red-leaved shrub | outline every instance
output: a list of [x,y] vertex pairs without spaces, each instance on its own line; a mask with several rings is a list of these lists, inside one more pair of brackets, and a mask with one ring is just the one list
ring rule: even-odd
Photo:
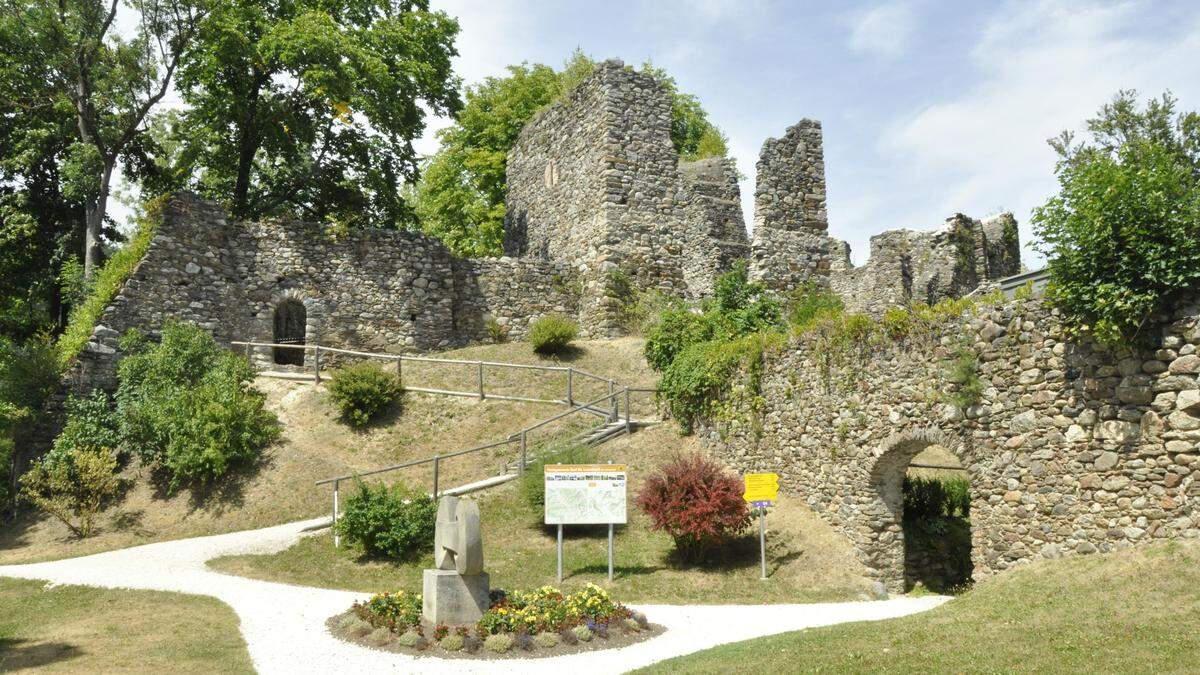
[[636,499],[636,504],[653,520],[653,528],[667,532],[674,540],[679,555],[689,561],[700,561],[712,547],[723,544],[744,529],[750,522],[749,510],[743,498],[743,482],[737,475],[698,453],[676,457],[647,479]]

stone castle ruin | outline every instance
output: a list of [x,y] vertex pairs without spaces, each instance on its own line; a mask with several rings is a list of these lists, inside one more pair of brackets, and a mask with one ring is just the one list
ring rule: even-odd
[[[621,288],[652,289],[693,299],[710,294],[715,278],[743,259],[754,278],[782,292],[810,282],[827,285],[841,294],[851,309],[877,312],[897,304],[959,296],[984,283],[1019,271],[1016,223],[1008,213],[982,222],[957,214],[941,232],[888,231],[873,238],[870,262],[860,267],[851,266],[848,245],[829,236],[820,123],[806,119],[764,144],[758,167],[754,238],[747,237],[734,162],[726,158],[682,162],[670,139],[671,99],[657,79],[608,60],[567,96],[538,115],[522,131],[508,158],[505,258],[465,259],[454,256],[438,240],[418,233],[369,229],[334,235],[318,225],[290,222],[234,222],[216,205],[184,193],[171,201],[146,255],[103,317],[73,374],[80,388],[112,387],[118,336],[133,327],[153,334],[168,316],[190,321],[212,331],[219,341],[318,342],[330,346],[393,352],[440,349],[486,339],[495,330],[523,338],[532,319],[551,312],[578,318],[583,335],[597,337],[620,335]],[[298,351],[259,349],[251,354],[261,366],[304,365]]]

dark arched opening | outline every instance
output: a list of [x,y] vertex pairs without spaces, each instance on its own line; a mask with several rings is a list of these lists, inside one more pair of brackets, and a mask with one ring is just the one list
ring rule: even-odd
[[934,444],[922,449],[907,465],[902,483],[903,501],[902,524],[904,535],[905,590],[919,586],[939,593],[955,592],[971,585],[973,572],[971,553],[970,490],[969,475],[956,456],[944,447]]
[[[306,324],[306,309],[303,303],[294,299],[286,299],[275,308],[274,317],[274,329],[273,342],[280,344],[290,344],[301,345],[305,344]],[[274,364],[304,366],[304,349],[274,347],[273,352]]]

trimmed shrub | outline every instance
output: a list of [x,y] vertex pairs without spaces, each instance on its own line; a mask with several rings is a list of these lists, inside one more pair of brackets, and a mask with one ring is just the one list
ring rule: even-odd
[[549,632],[543,632],[535,635],[533,638],[534,645],[539,648],[546,649],[550,649],[556,647],[559,643],[560,640],[557,634]]
[[594,636],[593,632],[586,626],[580,625],[571,629],[572,632],[579,641],[584,642],[590,642]]
[[550,448],[534,460],[526,465],[526,471],[521,478],[520,491],[522,496],[531,507],[540,510],[544,507],[545,499],[544,467],[549,464],[589,464],[595,462],[596,456],[594,449],[585,445],[568,445]]
[[653,529],[665,531],[674,539],[677,551],[686,561],[701,561],[712,548],[723,544],[743,530],[750,522],[749,510],[743,498],[743,481],[737,475],[715,462],[699,454],[679,455],[648,478],[636,498],[636,503],[651,519]]
[[496,653],[504,653],[510,651],[515,644],[515,639],[511,634],[503,633],[490,635],[484,640],[484,648],[489,651]]
[[540,354],[555,354],[563,352],[576,337],[578,333],[578,327],[575,322],[561,315],[552,314],[539,317],[530,325],[529,340],[533,347],[534,351]]
[[361,427],[366,426],[400,399],[402,392],[401,383],[395,375],[384,371],[373,364],[364,362],[341,368],[333,373],[328,390],[343,419],[352,426]]
[[442,638],[438,643],[444,650],[452,652],[461,651],[464,646],[464,637],[457,634],[450,634]]
[[264,408],[265,396],[248,385],[256,373],[246,358],[220,348],[209,333],[193,325],[170,321],[163,326],[162,340],[156,344],[128,345],[134,352],[120,361],[117,409],[123,438],[131,451],[145,464],[165,471],[170,492],[187,483],[201,488],[220,480],[230,469],[256,461],[264,448],[278,438],[281,429],[275,415]]
[[430,496],[398,484],[390,488],[379,482],[374,487],[359,480],[358,491],[347,500],[346,509],[337,524],[338,532],[369,555],[399,559],[407,559],[431,551],[434,538],[437,504]]
[[95,518],[105,505],[119,491],[119,481],[116,476],[117,460],[115,452],[108,448],[73,447],[65,452],[36,461],[31,469],[21,477],[21,496],[62,522],[78,537],[84,538],[93,534]]

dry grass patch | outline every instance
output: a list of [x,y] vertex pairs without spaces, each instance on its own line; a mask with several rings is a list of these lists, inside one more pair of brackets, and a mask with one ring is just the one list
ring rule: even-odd
[[893,620],[819,628],[731,644],[662,662],[639,673],[688,673],[769,672],[786,662],[802,672],[977,673],[1012,672],[1104,672],[1173,673],[1196,672],[1196,654],[1200,654],[1200,544],[1172,542],[1100,555],[1037,562],[985,580],[963,595],[929,612]]
[[[230,474],[219,491],[202,494],[183,491],[167,498],[139,468],[124,471],[131,487],[122,501],[99,516],[97,535],[84,540],[75,539],[61,523],[32,512],[0,529],[0,565],[78,556],[153,542],[264,527],[324,515],[330,508],[330,487],[315,488],[315,480],[367,470],[464,448],[503,438],[524,426],[562,411],[564,406],[417,394],[407,395],[403,413],[390,415],[364,431],[355,431],[339,420],[323,386],[261,377],[254,384],[268,395],[267,407],[278,415],[283,426],[282,440],[266,450],[260,466]],[[630,384],[649,387],[656,379],[641,357],[641,340],[626,337],[614,341],[582,341],[571,365]],[[446,461],[441,467],[441,486],[448,487],[495,475],[502,462],[514,459],[515,449],[510,446]],[[565,374],[496,368],[485,375],[500,388],[548,398],[565,394]],[[527,343],[474,346],[437,355],[449,358],[555,364],[560,362],[535,356]],[[415,386],[459,389],[452,367],[433,364],[405,364],[405,381]],[[432,466],[426,465],[385,476],[427,490],[432,488]],[[600,387],[576,381],[576,399]],[[563,431],[566,421],[542,435]]]
[[80,586],[57,586],[45,590],[45,582],[9,579],[0,580],[0,672],[35,669],[41,672],[169,673],[250,673],[254,671],[244,642],[240,635],[238,618],[230,608],[214,598],[163,592],[100,589]]
[[[649,520],[631,505],[630,523],[616,532],[615,581],[607,583],[607,529],[602,527],[567,527],[566,532],[563,590],[575,590],[590,582],[600,584],[623,602],[690,603],[747,603],[816,601],[853,599],[866,588],[861,565],[856,560],[848,543],[799,501],[784,496],[768,517],[770,582],[759,581],[757,524],[722,558],[702,566],[688,566],[676,561],[670,536],[649,530]],[[334,549],[329,535],[317,535],[275,555],[237,556],[212,560],[209,565],[224,572],[273,581],[371,592],[420,588],[422,569],[432,566],[432,556],[402,564],[367,559],[352,550]],[[496,588],[529,588],[556,583],[555,531],[541,526],[542,514],[522,500],[514,484],[480,494],[486,567]],[[649,472],[676,451],[695,450],[695,437],[680,437],[673,428],[660,425],[597,447],[600,459],[629,464],[632,495]]]

